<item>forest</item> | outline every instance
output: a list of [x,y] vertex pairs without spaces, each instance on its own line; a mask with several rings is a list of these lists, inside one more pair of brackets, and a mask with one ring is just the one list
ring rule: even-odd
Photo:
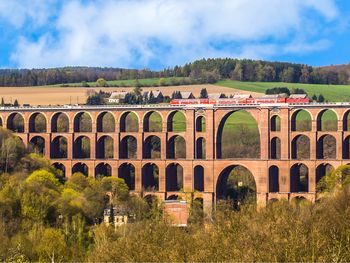
[[213,83],[221,79],[229,79],[241,81],[274,82],[323,84],[350,84],[350,71],[348,65],[321,67],[313,67],[308,65],[283,62],[273,62],[256,60],[225,58],[217,58],[213,59],[202,59],[183,65],[156,71],[148,69],[132,69],[110,68],[88,67],[72,67],[41,69],[0,69],[0,86],[38,86],[58,84],[81,83],[82,87],[88,82],[95,82],[100,78],[107,80],[123,80],[153,78],[161,78],[176,77],[181,78],[180,82],[189,83]]

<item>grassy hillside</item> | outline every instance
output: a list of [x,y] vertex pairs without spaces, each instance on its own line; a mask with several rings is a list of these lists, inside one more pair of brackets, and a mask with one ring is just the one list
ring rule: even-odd
[[287,87],[291,89],[296,88],[302,88],[307,92],[309,96],[322,94],[328,101],[350,101],[350,85],[335,85],[313,84],[290,83],[278,82],[244,82],[228,80],[221,80],[215,84],[218,85],[248,91],[265,93],[265,89],[276,87]]

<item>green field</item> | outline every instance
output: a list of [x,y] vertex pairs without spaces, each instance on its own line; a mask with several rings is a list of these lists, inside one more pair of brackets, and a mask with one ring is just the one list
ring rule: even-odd
[[310,97],[314,94],[318,95],[321,94],[324,96],[327,101],[333,102],[337,101],[341,102],[346,101],[350,101],[350,85],[336,85],[314,84],[288,83],[280,82],[246,82],[227,80],[221,80],[216,83],[216,85],[238,89],[247,91],[265,93],[266,89],[276,87],[286,87],[290,89],[299,88],[303,89],[307,92]]

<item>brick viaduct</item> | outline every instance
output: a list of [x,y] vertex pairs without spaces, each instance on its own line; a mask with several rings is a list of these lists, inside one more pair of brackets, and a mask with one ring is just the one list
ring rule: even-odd
[[[349,142],[348,119],[350,104],[342,103],[333,104],[257,105],[223,106],[202,105],[192,106],[105,106],[101,107],[85,106],[37,107],[0,108],[1,125],[13,130],[13,116],[19,114],[23,120],[23,130],[14,130],[26,146],[39,136],[44,140],[45,148],[43,154],[52,160],[53,164],[65,171],[65,176],[69,178],[73,172],[83,170],[90,176],[95,176],[99,168],[108,166],[111,176],[125,176],[122,167],[132,167],[134,174],[133,191],[143,196],[154,195],[163,200],[175,195],[182,196],[190,193],[203,201],[205,209],[210,209],[216,201],[219,178],[226,168],[239,165],[248,169],[255,178],[258,204],[263,205],[273,199],[290,199],[300,197],[313,201],[316,197],[316,182],[325,172],[325,167],[336,167],[349,161]],[[239,110],[244,110],[250,113],[257,123],[260,134],[260,159],[221,159],[218,152],[220,148],[219,133],[223,122],[228,115]],[[185,141],[186,158],[177,159],[168,156],[169,141],[175,136],[182,136]],[[113,139],[113,157],[106,159],[96,155],[99,140],[106,135]],[[152,159],[145,155],[145,142],[149,136],[157,136],[160,140],[160,158]],[[74,144],[82,135],[90,140],[90,156],[83,158],[74,156]],[[310,114],[311,122],[310,131],[297,131],[295,124],[295,115],[302,110],[306,110]],[[150,189],[144,185],[147,180],[145,176],[147,165],[156,165],[160,171],[157,188]],[[307,168],[307,188],[302,190],[294,186],[293,171],[302,165]],[[131,135],[136,139],[137,151],[136,157],[129,159],[123,155],[122,140]],[[337,117],[336,129],[327,132],[322,129],[321,118],[326,109],[333,111]],[[67,142],[67,158],[54,158],[52,147],[56,137],[65,137]],[[174,112],[182,112],[186,119],[186,131],[178,133],[172,131],[170,123]],[[161,132],[149,132],[147,118],[151,112],[158,112],[162,119]],[[103,133],[99,117],[109,111],[115,119],[114,132]],[[297,158],[295,139],[301,136],[307,136],[307,145],[301,146],[310,148],[309,156],[305,158]],[[335,154],[330,158],[318,153],[323,146],[322,139],[329,134],[333,139]],[[125,130],[124,116],[133,111],[138,118],[138,132],[129,132]],[[75,120],[84,112],[91,116],[91,132],[80,132]],[[39,133],[33,129],[32,119],[40,113],[46,118],[46,130]],[[57,114],[64,114],[68,117],[69,127],[66,132],[57,132]],[[178,176],[178,172],[172,173],[173,167],[181,167],[183,185],[179,189],[170,185],[174,180],[172,176]],[[205,154],[199,154],[198,139],[205,143]],[[200,128],[198,123],[205,120],[205,132]],[[281,126],[276,128],[275,122],[278,117]],[[274,154],[278,146],[278,156]],[[276,139],[281,143],[276,146]]]

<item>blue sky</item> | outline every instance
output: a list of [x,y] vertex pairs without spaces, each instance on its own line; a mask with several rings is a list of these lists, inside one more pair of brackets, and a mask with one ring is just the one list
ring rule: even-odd
[[68,66],[104,66],[160,69],[186,63],[196,59],[212,57],[229,57],[258,59],[304,63],[316,66],[334,64],[350,64],[350,1],[346,0],[182,0],[45,0],[40,1],[24,0],[0,0],[0,68],[42,68]]

